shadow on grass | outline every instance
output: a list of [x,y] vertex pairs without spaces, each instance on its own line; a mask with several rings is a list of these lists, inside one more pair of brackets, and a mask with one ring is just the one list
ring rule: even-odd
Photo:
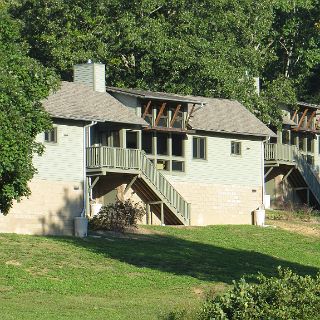
[[148,268],[178,275],[190,276],[205,281],[216,281],[230,284],[233,280],[237,280],[246,274],[249,281],[255,281],[255,275],[260,272],[268,276],[273,276],[277,274],[276,270],[278,266],[287,267],[302,275],[308,274],[315,275],[319,269],[275,258],[268,255],[252,251],[229,249],[187,240],[166,235],[138,235],[134,234],[127,237],[120,237],[109,236],[98,239],[89,237],[85,239],[67,238],[54,238],[55,241],[60,241],[85,248],[93,252],[142,268]]

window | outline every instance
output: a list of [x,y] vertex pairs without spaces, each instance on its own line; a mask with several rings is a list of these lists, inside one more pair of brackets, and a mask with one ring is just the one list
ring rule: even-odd
[[193,158],[196,159],[206,159],[206,138],[202,137],[193,137]]
[[[172,118],[170,121],[173,128],[183,128],[183,111],[181,110],[181,106],[177,106],[176,108],[171,108]],[[175,119],[174,117],[175,115]]]
[[138,133],[134,131],[127,131],[126,134],[126,147],[130,149],[137,149],[138,147],[138,142],[137,144],[138,138]]
[[109,138],[108,145],[112,147],[120,147],[120,136],[119,131],[110,131],[109,134]]
[[172,155],[175,156],[183,156],[183,145],[184,137],[182,135],[172,134]]
[[151,126],[153,125],[153,121],[152,108],[150,104],[147,104],[143,106],[142,113],[144,116],[144,120],[150,124]]
[[307,151],[309,152],[313,152],[313,136],[310,134],[308,134],[307,137]]
[[53,143],[57,143],[57,127],[56,127],[49,131],[46,131],[44,134],[44,141],[47,142]]
[[160,155],[167,155],[168,153],[168,146],[167,142],[168,136],[167,134],[159,133],[157,133],[157,154]]
[[234,155],[241,155],[241,142],[233,141],[231,141],[231,154]]
[[142,149],[148,154],[152,154],[152,146],[153,134],[150,132],[144,132],[143,130],[142,135]]
[[282,133],[282,144],[289,144],[290,142],[290,131],[288,130],[283,130]]
[[172,171],[179,171],[183,172],[184,170],[184,162],[180,161],[177,161],[173,160],[172,163]]
[[305,147],[304,149],[304,135],[301,135],[298,137],[299,141],[299,145],[298,143],[299,149],[299,150],[304,151]]
[[169,168],[169,161],[160,159],[158,159],[157,162],[157,169],[160,170],[167,170],[168,172]]
[[155,126],[162,127],[168,127],[168,111],[166,107],[166,104],[162,104],[161,106],[157,106],[156,109],[156,121]]

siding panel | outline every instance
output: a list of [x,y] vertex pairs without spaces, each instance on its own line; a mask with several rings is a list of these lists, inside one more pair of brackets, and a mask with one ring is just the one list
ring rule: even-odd
[[34,160],[34,164],[38,171],[35,177],[37,179],[57,181],[72,181],[79,182],[83,181],[83,126],[75,122],[57,122],[53,124],[57,127],[57,143],[44,143],[44,133],[38,135],[37,140],[45,144],[45,151],[42,156],[35,156]]

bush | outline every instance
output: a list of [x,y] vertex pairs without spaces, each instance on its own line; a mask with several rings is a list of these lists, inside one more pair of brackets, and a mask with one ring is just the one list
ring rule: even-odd
[[299,220],[307,222],[311,221],[312,218],[316,218],[320,213],[313,208],[305,204],[294,204],[291,202],[287,202],[283,204],[282,210],[269,210],[267,211],[267,215],[268,219],[273,220]]
[[239,320],[271,319],[284,320],[290,319],[309,320],[320,319],[320,274],[315,278],[308,276],[300,276],[287,269],[283,270],[279,267],[279,277],[274,277],[268,278],[262,275],[258,277],[259,284],[249,284],[243,279],[236,283],[230,291],[223,295],[208,299],[203,306],[198,318],[200,320],[229,320]]
[[90,220],[89,225],[92,230],[107,230],[120,232],[124,232],[126,228],[131,227],[137,227],[138,220],[141,220],[145,212],[141,205],[133,202],[129,200],[123,201],[118,200],[116,203],[112,204],[102,207],[99,213]]

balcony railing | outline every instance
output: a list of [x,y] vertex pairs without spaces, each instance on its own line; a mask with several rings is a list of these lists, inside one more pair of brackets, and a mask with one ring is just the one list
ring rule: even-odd
[[294,155],[297,150],[297,147],[295,146],[285,144],[281,144],[265,143],[264,150],[264,156],[266,161],[281,161],[291,163],[294,161]]

